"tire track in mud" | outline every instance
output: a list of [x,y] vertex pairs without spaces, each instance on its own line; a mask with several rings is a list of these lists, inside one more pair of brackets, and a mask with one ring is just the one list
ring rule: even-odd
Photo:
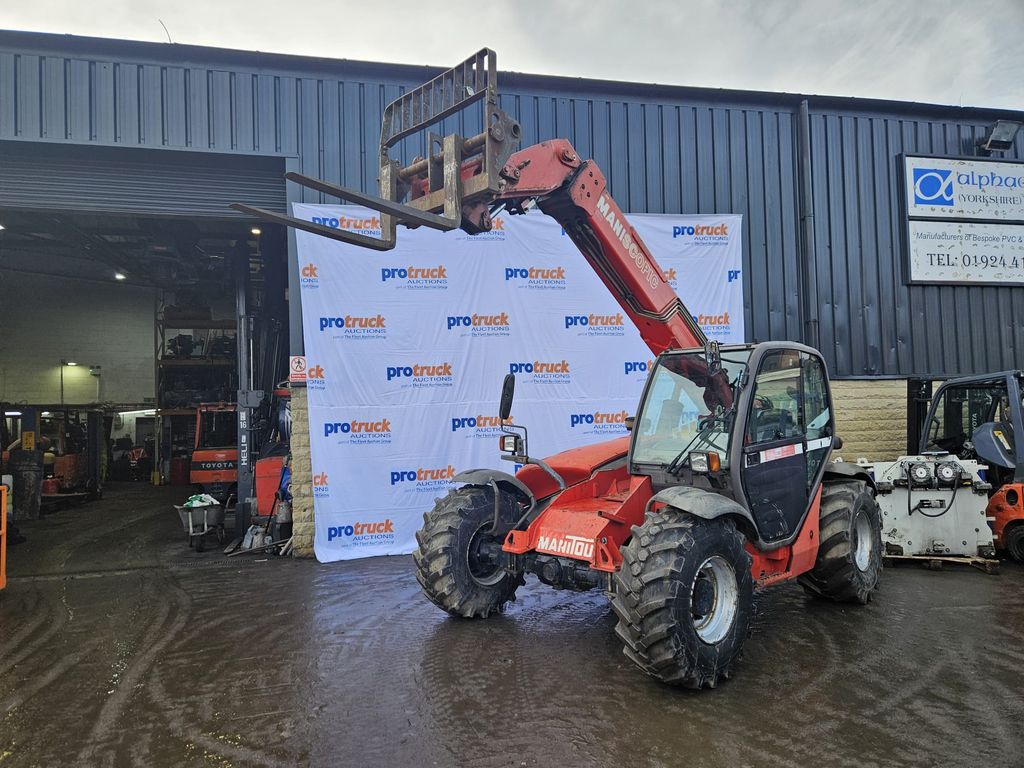
[[[0,676],[36,650],[32,645],[41,645],[48,637],[48,632],[44,629],[42,635],[37,634],[43,625],[57,614],[51,610],[51,606],[47,605],[45,611],[40,610],[45,601],[40,590],[35,588],[29,593],[24,593],[17,596],[19,602],[18,613],[33,617],[23,622],[19,629],[4,638],[0,648]],[[11,611],[11,604],[6,604],[5,609]],[[28,600],[30,593],[33,600]]]
[[[242,583],[259,576],[252,568],[223,569],[215,582],[203,578],[206,568],[178,571],[183,589],[187,587],[193,600],[189,623],[176,634],[152,672],[160,684],[148,688],[150,707],[167,726],[173,743],[203,752],[194,759],[242,760],[243,764],[289,765],[300,764],[287,742],[289,735],[295,731],[298,716],[292,700],[302,696],[286,667],[272,664],[277,649],[288,649],[287,657],[295,652],[296,607],[290,595],[272,591],[253,604],[259,615],[250,617],[232,607],[226,609],[221,605],[224,593],[237,591]],[[203,671],[187,684],[168,672],[185,669]]]
[[205,754],[197,757],[197,761],[206,764],[212,758],[217,757],[238,762],[243,765],[262,766],[269,768],[285,768],[297,764],[293,762],[282,762],[261,752],[238,743],[233,743],[228,736],[218,737],[214,734],[203,732],[194,723],[186,721],[179,707],[173,704],[163,681],[163,673],[158,670],[153,673],[148,682],[150,696],[154,702],[163,702],[159,712],[172,731],[176,733],[185,744],[188,752],[188,745],[191,741],[205,750]]
[[[89,765],[457,765],[472,768],[519,765],[749,766],[920,768],[1009,764],[1024,751],[1021,648],[1024,610],[1014,603],[1024,583],[1024,571],[1009,570],[1004,582],[886,570],[885,590],[865,611],[809,602],[795,586],[778,587],[758,597],[759,616],[736,677],[710,692],[671,690],[647,678],[623,656],[604,596],[553,591],[531,578],[505,614],[483,621],[451,620],[422,597],[407,558],[384,558],[327,565],[194,556],[176,539],[158,549],[155,568],[66,584],[75,619],[61,631],[63,649],[103,633],[104,616],[125,624],[125,649],[109,663],[89,664],[82,670],[89,685],[125,658],[132,676],[120,703],[110,704],[66,685],[69,673],[46,685],[47,694],[14,715],[43,716],[56,692],[68,690],[67,706],[85,714],[81,731],[63,739],[74,746],[61,754],[27,729],[15,730],[22,762],[41,765],[75,761]],[[57,586],[39,581],[18,610],[61,610]],[[31,646],[47,626],[32,616],[16,629]],[[171,637],[153,660],[140,653],[153,638]],[[22,662],[43,668],[37,654]],[[160,623],[159,600],[170,604]],[[131,557],[146,556],[144,543]],[[125,593],[111,601],[104,591]]]
[[[79,753],[78,758],[82,764],[96,765],[102,760],[104,764],[113,764],[113,754],[103,755],[103,749],[109,745],[114,727],[124,713],[125,708],[141,687],[151,668],[164,649],[184,627],[188,620],[191,597],[167,575],[147,584],[147,591],[157,595],[158,613],[135,644],[136,651],[128,662],[111,694],[99,711],[85,743]],[[173,601],[160,601],[159,596],[168,594],[173,597]],[[124,731],[120,731],[119,737],[124,738]]]
[[[957,612],[957,621],[934,622],[935,612],[951,613],[948,608],[923,605],[916,613],[898,602],[911,594],[909,588],[905,596],[890,590],[885,595],[893,597],[891,608],[879,617],[886,623],[864,635],[862,644],[868,653],[861,654],[862,662],[850,657],[839,669],[850,677],[853,669],[878,699],[858,712],[833,704],[822,711],[830,717],[845,717],[869,733],[867,754],[877,756],[877,760],[897,760],[900,765],[935,765],[935,756],[942,754],[942,765],[975,765],[971,750],[957,734],[987,727],[989,723],[1006,720],[996,712],[969,702],[977,695],[986,696],[985,685],[980,683],[982,676],[974,674],[970,662],[980,651],[973,634],[957,624],[973,624],[978,620],[973,614],[983,612],[984,606],[970,606],[970,610]],[[941,593],[928,591],[927,598],[942,600]]]
[[975,720],[989,724],[988,736],[1002,743],[994,751],[996,755],[1022,754],[1020,721],[1024,718],[1024,704],[1020,697],[1020,691],[1024,686],[1024,669],[1018,665],[1012,666],[1006,673],[1007,680],[1002,676],[988,676],[983,688],[975,683],[988,670],[993,658],[993,653],[1000,650],[999,646],[985,645],[980,648],[972,639],[959,635],[955,652],[962,661],[958,668],[958,673],[968,693],[961,702],[950,700],[950,717],[957,718],[957,704],[964,705],[975,713]]
[[[821,759],[819,744],[830,740],[850,725],[850,713],[844,710],[828,720],[822,718],[822,701],[828,701],[833,682],[847,666],[856,664],[846,649],[835,642],[832,625],[868,616],[859,609],[848,614],[835,606],[806,598],[795,586],[776,588],[759,596],[757,619],[743,664],[738,668],[737,676],[714,691],[699,693],[678,707],[679,716],[694,719],[711,733],[721,730],[744,734],[735,745],[715,741],[716,755],[720,748],[739,762],[757,764],[769,758],[773,764],[805,765]],[[850,759],[834,754],[829,756],[829,765],[865,765],[863,755]],[[732,706],[738,701],[746,701],[749,694],[751,705],[747,708]],[[788,720],[788,727],[779,728],[776,723]]]
[[[70,615],[65,606],[58,607],[50,604],[47,609],[46,613],[41,615],[40,620],[35,622],[29,627],[32,631],[10,642],[11,650],[20,649],[8,656],[0,657],[0,677],[38,653],[49,653],[48,642],[56,635],[62,631]],[[39,634],[34,633],[43,625],[49,620],[47,627]]]
[[23,705],[36,695],[46,689],[87,658],[101,646],[98,641],[81,648],[78,652],[67,655],[50,665],[45,672],[33,676],[19,685],[16,692],[0,702],[0,712],[7,714]]
[[[315,681],[315,690],[307,703],[308,717],[298,726],[313,745],[310,759],[313,765],[330,764],[334,749],[344,749],[354,764],[429,764],[421,750],[425,732],[431,733],[431,755],[436,748],[430,723],[424,723],[428,683],[423,683],[418,663],[425,633],[445,616],[423,598],[413,575],[411,558],[397,557],[345,564],[339,568],[318,570],[307,603],[310,629],[318,634],[299,673]],[[440,765],[460,764],[450,753],[441,752]],[[338,732],[352,735],[343,741],[328,734]]]

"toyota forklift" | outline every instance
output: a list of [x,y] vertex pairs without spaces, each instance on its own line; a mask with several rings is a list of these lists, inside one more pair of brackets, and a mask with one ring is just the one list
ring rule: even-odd
[[190,460],[190,482],[198,493],[208,494],[226,506],[230,499],[237,494],[238,466],[237,421],[237,407],[235,403],[220,402],[200,404],[196,411],[195,441]]
[[[720,347],[707,339],[611,196],[603,172],[562,138],[517,150],[521,126],[498,106],[495,54],[486,49],[391,103],[383,112],[378,196],[295,173],[285,174],[292,182],[381,212],[380,238],[324,226],[241,204],[232,207],[250,215],[377,251],[395,247],[397,225],[479,234],[491,230],[495,213],[522,214],[535,207],[558,221],[657,356],[627,436],[538,459],[530,450],[527,425],[507,425],[499,440],[502,457],[522,467],[514,473],[485,468],[465,471],[454,478],[462,484],[425,513],[414,556],[417,577],[427,599],[454,616],[483,619],[502,611],[529,573],[552,587],[575,590],[602,589],[610,596],[625,654],[646,673],[665,683],[693,688],[713,687],[732,675],[751,624],[753,591],[795,579],[814,597],[857,604],[869,603],[882,569],[881,525],[871,477],[858,466],[829,461],[839,446],[827,369],[819,351],[796,343],[778,342]],[[456,114],[467,121],[481,114],[482,130],[473,136],[427,134],[425,155],[405,166],[394,157],[403,141]],[[498,411],[503,424],[510,418],[516,379],[505,378]]]

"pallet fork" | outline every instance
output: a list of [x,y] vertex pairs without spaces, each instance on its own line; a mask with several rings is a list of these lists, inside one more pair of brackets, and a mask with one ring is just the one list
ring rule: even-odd
[[[443,231],[461,228],[472,234],[491,230],[490,202],[506,186],[506,179],[519,174],[505,164],[521,138],[520,126],[497,105],[496,53],[486,48],[419,87],[408,91],[386,107],[383,117],[380,144],[379,197],[291,171],[285,175],[288,180],[330,196],[374,209],[381,213],[381,238],[333,228],[239,203],[231,204],[233,209],[258,218],[355,245],[383,251],[395,248],[398,223],[411,228],[424,226]],[[429,131],[427,155],[404,167],[392,154],[401,141],[466,110],[477,102],[482,102],[482,130],[468,139],[455,132],[442,137]]]

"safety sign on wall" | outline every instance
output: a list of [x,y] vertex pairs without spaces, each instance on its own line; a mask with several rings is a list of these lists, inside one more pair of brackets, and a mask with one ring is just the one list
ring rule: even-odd
[[304,384],[306,381],[307,370],[306,372],[306,361],[305,356],[290,356],[289,361],[289,383]]
[[[518,375],[512,421],[530,428],[530,451],[541,456],[625,434],[624,417],[634,413],[653,356],[625,314],[557,223],[539,212],[523,216],[498,215],[493,231],[472,237],[460,231],[400,230],[396,249],[378,253],[297,231],[316,522],[315,551],[321,562],[412,551],[423,513],[454,486],[455,473],[475,467],[515,468],[499,458],[497,403],[504,374]],[[636,215],[629,219],[709,338],[730,344],[744,341],[741,215]],[[355,206],[293,205],[296,217],[373,236],[380,235],[377,215]]]

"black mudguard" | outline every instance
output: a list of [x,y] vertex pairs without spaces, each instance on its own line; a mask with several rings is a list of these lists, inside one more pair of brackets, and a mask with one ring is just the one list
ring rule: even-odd
[[859,465],[845,462],[832,462],[827,464],[823,475],[822,482],[825,483],[830,481],[855,479],[863,481],[867,483],[874,494],[878,491],[874,479],[868,471],[863,467]]
[[532,491],[523,483],[512,475],[503,471],[487,468],[481,468],[463,471],[454,476],[454,482],[477,486],[488,486],[493,482],[501,489],[520,496],[525,503],[532,505],[535,501]]
[[687,513],[710,520],[725,516],[739,517],[748,523],[752,531],[757,531],[757,526],[750,512],[737,502],[722,495],[709,491],[688,486],[673,486],[662,490],[653,496],[648,505],[658,502],[662,502]]

